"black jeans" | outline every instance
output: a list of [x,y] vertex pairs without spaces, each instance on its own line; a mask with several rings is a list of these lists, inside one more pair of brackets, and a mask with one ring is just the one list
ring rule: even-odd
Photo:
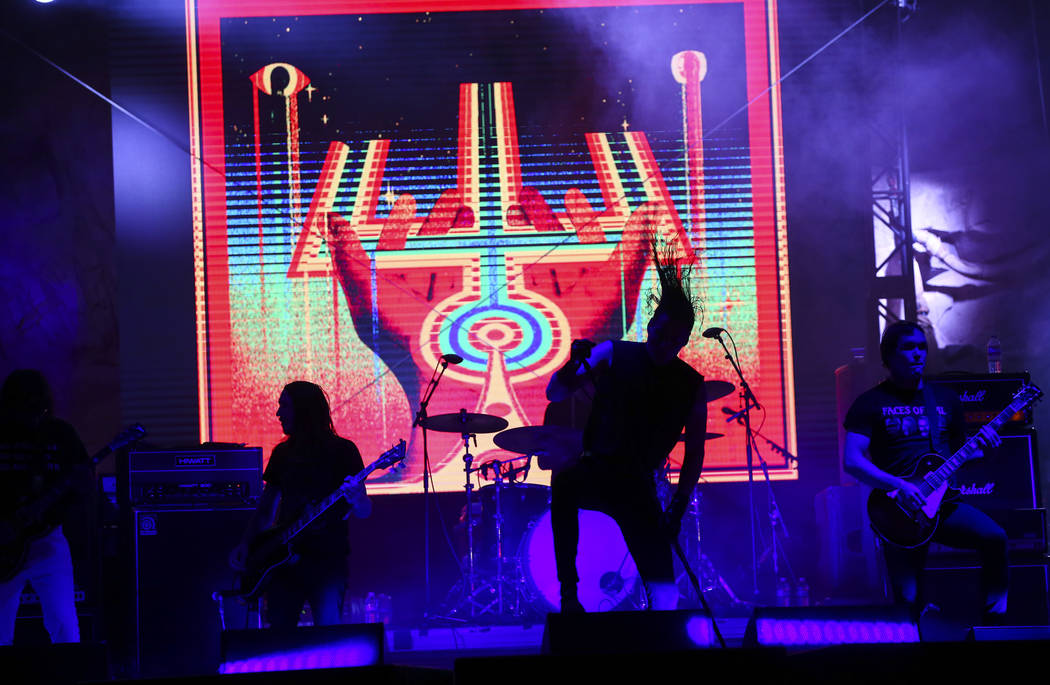
[[579,536],[578,510],[583,509],[599,511],[612,517],[618,524],[641,577],[647,586],[654,582],[674,583],[674,571],[671,544],[660,525],[662,511],[652,478],[643,471],[619,473],[594,457],[585,457],[571,467],[557,474],[552,481],[551,519],[557,575],[562,587],[575,586],[578,581],[576,559]]
[[[986,620],[993,620],[1004,615],[1007,607],[1007,591],[1008,569],[1006,533],[997,523],[981,511],[968,504],[960,502],[950,502],[942,505],[940,522],[932,540],[951,547],[977,550],[981,566],[980,583]],[[914,603],[918,611],[925,606],[925,598],[923,573],[929,545],[906,549],[884,543],[883,548],[895,601]]]
[[272,629],[291,629],[297,625],[305,602],[309,600],[314,625],[333,625],[341,622],[341,612],[346,585],[347,557],[330,555],[319,557],[303,555],[296,564],[285,566],[278,570],[266,594],[268,616]]

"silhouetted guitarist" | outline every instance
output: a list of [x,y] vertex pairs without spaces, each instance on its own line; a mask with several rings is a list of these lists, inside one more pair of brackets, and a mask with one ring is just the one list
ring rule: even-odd
[[[308,506],[338,490],[346,477],[364,470],[362,456],[354,443],[337,435],[332,422],[328,400],[320,386],[304,381],[295,381],[285,386],[279,399],[277,415],[287,439],[274,447],[264,475],[265,487],[241,543],[231,554],[231,566],[243,570],[248,559],[252,540],[271,525],[282,526],[296,521]],[[287,629],[297,625],[304,602],[309,601],[315,626],[340,623],[340,610],[346,585],[347,559],[349,552],[347,513],[363,518],[370,515],[372,505],[362,484],[345,498],[351,503],[349,511],[330,509],[294,542],[293,549],[300,559],[277,570],[265,593],[269,621],[272,628]]]

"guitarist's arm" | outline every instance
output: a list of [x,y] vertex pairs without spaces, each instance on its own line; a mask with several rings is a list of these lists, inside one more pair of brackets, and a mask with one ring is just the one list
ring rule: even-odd
[[916,511],[924,505],[925,499],[918,487],[908,481],[888,473],[877,467],[872,461],[870,455],[870,437],[847,430],[843,458],[844,470],[860,482],[873,488],[886,491],[896,491],[896,497],[908,511]]
[[256,509],[249,521],[240,542],[231,552],[228,560],[231,567],[239,571],[244,571],[249,549],[249,543],[261,532],[272,526],[276,517],[277,507],[280,500],[280,490],[267,482],[256,505]]

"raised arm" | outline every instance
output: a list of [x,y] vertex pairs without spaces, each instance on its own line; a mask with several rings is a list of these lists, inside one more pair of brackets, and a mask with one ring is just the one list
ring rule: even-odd
[[575,340],[572,344],[570,359],[556,372],[552,376],[545,391],[548,401],[555,402],[562,401],[568,398],[587,381],[587,367],[594,369],[612,364],[612,341],[605,341],[595,344],[587,340]]

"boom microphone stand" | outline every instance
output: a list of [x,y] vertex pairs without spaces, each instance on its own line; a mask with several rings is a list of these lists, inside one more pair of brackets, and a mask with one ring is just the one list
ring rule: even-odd
[[745,427],[746,452],[749,488],[749,513],[751,537],[753,595],[758,596],[758,565],[756,516],[754,498],[754,473],[752,435],[750,420],[750,412],[752,408],[762,408],[750,388],[734,355],[730,353],[722,337],[723,332],[729,335],[734,345],[734,353],[736,348],[731,335],[724,328],[712,327],[705,330],[702,335],[705,337],[718,340],[725,352],[725,357],[731,364],[739,379],[741,391],[740,396],[744,403],[744,407],[741,412]]
[[429,499],[431,474],[428,450],[426,421],[427,415],[427,408],[436,388],[449,364],[459,364],[463,358],[453,354],[447,354],[441,356],[424,393],[419,409],[411,427],[421,426],[423,443],[424,535],[424,620],[428,620],[431,603],[430,585],[429,524],[430,514]]

